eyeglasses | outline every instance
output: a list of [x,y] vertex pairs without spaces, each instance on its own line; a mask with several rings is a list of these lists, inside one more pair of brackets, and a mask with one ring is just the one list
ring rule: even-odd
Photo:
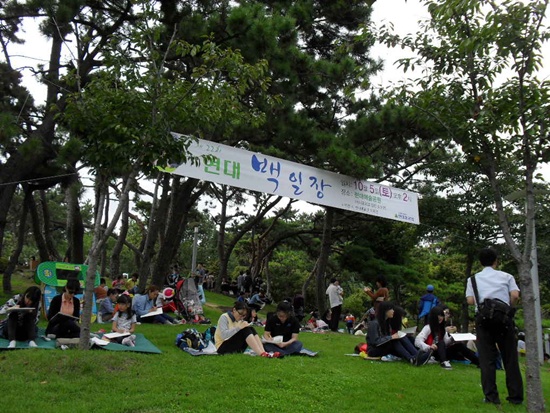
[[239,316],[244,317],[248,314],[247,313],[246,311],[244,312],[239,312],[238,310],[234,309],[232,310],[235,311]]

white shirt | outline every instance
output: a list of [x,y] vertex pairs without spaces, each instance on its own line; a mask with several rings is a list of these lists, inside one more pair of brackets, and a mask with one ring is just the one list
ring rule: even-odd
[[[497,270],[491,267],[485,267],[481,272],[475,274],[479,300],[481,303],[487,298],[498,299],[510,305],[510,291],[520,291],[513,276],[505,272]],[[470,277],[467,282],[466,293],[465,292],[466,297],[475,297],[473,288]]]
[[330,284],[326,289],[326,293],[328,296],[331,308],[335,307],[342,304],[343,302],[342,294],[343,290],[341,287],[334,284]]

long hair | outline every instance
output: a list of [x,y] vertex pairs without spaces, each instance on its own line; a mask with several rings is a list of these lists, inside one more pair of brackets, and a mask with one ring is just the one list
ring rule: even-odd
[[391,328],[391,332],[395,332],[401,330],[403,327],[403,318],[405,314],[405,310],[401,307],[400,306],[394,305],[394,315],[389,321],[390,326]]
[[[442,340],[445,332],[445,325],[444,308],[441,306],[436,306],[431,309],[428,318],[428,323],[430,327],[431,333],[435,339]],[[444,317],[440,323],[438,316]]]
[[382,288],[386,288],[387,286],[387,281],[384,275],[380,274],[381,275],[378,275],[375,281],[376,282],[378,282]]
[[28,307],[25,303],[25,297],[26,297],[31,300],[32,304],[31,307],[34,307],[36,312],[37,311],[40,304],[41,295],[42,295],[40,288],[36,286],[31,286],[21,295],[18,301],[18,304],[23,307]]
[[392,330],[391,320],[386,319],[386,314],[388,310],[395,309],[395,304],[389,301],[385,301],[381,302],[378,308],[376,318],[378,322],[380,330],[383,335],[391,335],[391,328]]
[[128,319],[132,319],[131,318],[133,314],[133,311],[131,307],[131,300],[129,296],[128,295],[122,294],[117,299],[117,304],[126,304],[127,306],[126,310],[124,312],[119,309],[118,314],[120,316],[124,314],[127,314]]

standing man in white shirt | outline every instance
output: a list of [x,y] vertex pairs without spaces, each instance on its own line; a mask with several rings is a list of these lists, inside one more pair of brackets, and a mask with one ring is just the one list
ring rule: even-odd
[[515,305],[519,298],[519,289],[513,276],[505,272],[497,270],[498,260],[496,251],[490,248],[482,249],[479,255],[480,263],[485,267],[482,271],[474,275],[478,294],[479,302],[477,303],[471,276],[467,281],[466,296],[468,304],[476,306],[476,325],[477,343],[481,373],[481,381],[486,403],[501,404],[496,383],[496,360],[500,350],[506,375],[506,384],[508,392],[507,400],[513,404],[521,404],[523,400],[523,382],[518,362],[517,341],[512,310],[509,316],[502,323],[484,319],[479,314],[479,307],[488,299],[499,300],[511,306]]
[[335,332],[338,332],[338,326],[340,319],[342,310],[343,298],[343,289],[340,287],[339,282],[336,278],[331,278],[330,283],[326,290],[326,293],[329,299],[331,310],[332,315],[331,316],[330,329]]

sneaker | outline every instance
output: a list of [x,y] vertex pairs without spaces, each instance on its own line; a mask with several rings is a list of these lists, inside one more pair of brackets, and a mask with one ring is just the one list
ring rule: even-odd
[[448,370],[452,370],[452,367],[449,361],[444,361],[440,363],[440,366],[444,369]]
[[35,341],[34,340],[30,340],[28,344],[28,345],[30,348],[34,348],[38,347]]
[[135,343],[134,342],[131,338],[132,337],[125,337],[122,341],[122,343],[120,344],[131,347],[135,347]]
[[430,359],[432,355],[433,351],[429,350],[428,352],[420,351],[417,354],[415,358],[415,366],[421,366],[426,364]]
[[436,357],[431,356],[428,362],[426,363],[429,364],[436,364],[438,363],[436,359],[434,358]]
[[389,354],[385,356],[382,356],[381,361],[390,362],[400,361],[402,359],[398,357],[391,354]]
[[282,354],[279,352],[263,352],[261,355],[261,357],[270,358],[282,358]]
[[8,347],[6,348],[11,349],[15,349],[16,347],[16,342],[17,341],[13,340],[11,342],[10,340]]

